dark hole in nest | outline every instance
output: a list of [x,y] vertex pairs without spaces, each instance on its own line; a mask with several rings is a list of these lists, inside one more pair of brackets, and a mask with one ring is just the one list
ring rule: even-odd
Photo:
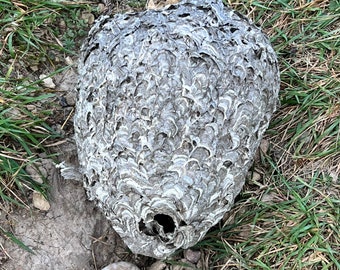
[[231,33],[233,33],[237,31],[238,30],[240,29],[233,27],[230,28]]
[[187,17],[191,15],[188,13],[182,13],[184,14],[180,14],[177,16],[182,17]]
[[88,112],[86,116],[86,121],[88,125],[89,125],[89,124],[91,117],[91,112]]
[[173,220],[169,215],[161,214],[157,214],[154,216],[154,220],[156,221],[163,227],[164,233],[174,232],[175,228],[175,224]]
[[179,225],[182,226],[186,226],[188,224],[184,221],[182,219]]
[[86,99],[88,102],[92,102],[94,98],[93,94],[91,91],[89,95],[88,95]]
[[228,160],[223,163],[223,165],[227,168],[229,168],[234,164],[230,161]]

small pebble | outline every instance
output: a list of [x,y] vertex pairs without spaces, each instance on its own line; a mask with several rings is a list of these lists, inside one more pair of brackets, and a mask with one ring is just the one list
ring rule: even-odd
[[73,65],[74,63],[71,57],[67,56],[65,59],[65,63],[68,65]]
[[158,261],[154,263],[147,269],[150,270],[166,270],[167,268],[167,267],[166,263],[165,263],[161,261]]
[[42,194],[36,191],[34,191],[33,194],[33,206],[38,209],[42,211],[48,211],[50,209],[50,205],[49,203]]
[[186,259],[190,262],[194,264],[195,264],[199,261],[201,256],[201,252],[199,251],[195,251],[191,249],[188,249],[184,251],[184,255],[185,259]]
[[46,75],[42,74],[39,77],[39,79],[41,79],[43,83],[44,86],[51,89],[54,89],[56,86],[53,81],[52,78],[48,77],[46,79]]
[[82,13],[81,17],[87,24],[92,25],[95,19],[94,15],[91,13],[86,12]]
[[252,175],[252,182],[259,182],[257,181],[261,180],[261,175],[259,173],[255,172],[253,172]]
[[27,110],[31,111],[33,113],[37,113],[37,109],[35,105],[31,104],[27,105],[26,106]]
[[38,71],[39,67],[38,69],[38,66],[34,65],[31,65],[30,67],[33,72],[34,70],[34,72]]
[[124,262],[115,262],[117,263],[113,263],[103,268],[102,270],[139,270],[139,268],[133,264],[132,263]]

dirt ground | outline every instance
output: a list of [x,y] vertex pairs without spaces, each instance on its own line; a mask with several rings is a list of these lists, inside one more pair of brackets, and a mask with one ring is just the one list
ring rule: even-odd
[[27,210],[16,211],[10,215],[11,222],[16,236],[34,251],[35,254],[31,254],[9,241],[2,241],[2,245],[10,257],[10,259],[2,265],[1,269],[92,269],[96,269],[111,262],[111,258],[115,258],[113,252],[119,241],[108,223],[104,218],[93,206],[90,202],[86,201],[86,197],[81,184],[63,180],[55,169],[51,169],[50,173],[51,189],[50,203],[51,207],[47,212],[32,209],[29,213]]

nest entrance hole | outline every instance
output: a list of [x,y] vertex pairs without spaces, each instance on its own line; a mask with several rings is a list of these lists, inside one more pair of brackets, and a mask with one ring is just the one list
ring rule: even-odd
[[161,214],[156,214],[154,217],[154,219],[157,223],[163,227],[164,233],[173,233],[175,229],[175,224],[173,220],[169,215]]
[[156,214],[154,217],[152,222],[145,224],[144,220],[142,219],[140,220],[139,225],[139,230],[147,235],[152,236],[159,235],[161,234],[159,229],[162,227],[165,234],[174,232],[176,227],[175,223],[172,217],[168,215],[164,214]]

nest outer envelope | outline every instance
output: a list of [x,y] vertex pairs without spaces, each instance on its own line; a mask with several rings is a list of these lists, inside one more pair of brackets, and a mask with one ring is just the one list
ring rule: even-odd
[[100,17],[93,26],[82,48],[79,70],[78,97],[74,121],[80,171],[89,199],[94,201],[112,223],[114,228],[133,252],[157,258],[165,258],[178,249],[191,247],[200,240],[212,226],[216,224],[231,207],[242,187],[256,151],[278,102],[279,74],[276,55],[266,35],[246,18],[225,6],[219,1],[197,1],[189,0],[158,11],[150,10],[143,12]]

